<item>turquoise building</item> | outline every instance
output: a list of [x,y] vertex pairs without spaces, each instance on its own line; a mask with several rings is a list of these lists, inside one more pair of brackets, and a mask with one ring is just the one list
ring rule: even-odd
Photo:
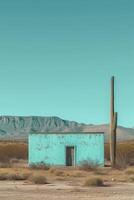
[[91,161],[95,163],[97,163],[102,166],[104,165],[104,133],[100,132],[77,132],[74,133],[70,132],[66,132],[54,133],[51,132],[47,133],[30,133],[29,136],[29,165],[36,164],[44,163],[49,165],[62,166],[76,166],[80,165],[81,162],[86,160]]

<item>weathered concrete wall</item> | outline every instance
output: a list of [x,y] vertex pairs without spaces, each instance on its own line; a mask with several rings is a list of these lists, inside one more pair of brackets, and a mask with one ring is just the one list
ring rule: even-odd
[[43,134],[29,134],[29,164],[36,164],[42,162],[52,165],[66,165],[66,146],[74,146],[75,148],[75,165],[79,165],[81,161],[85,160],[89,160],[89,159],[95,162],[97,161],[98,162],[102,165],[104,165],[104,134],[98,133],[47,133]]

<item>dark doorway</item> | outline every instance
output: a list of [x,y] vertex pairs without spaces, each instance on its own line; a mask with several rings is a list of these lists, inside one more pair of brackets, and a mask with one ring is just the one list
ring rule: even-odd
[[75,164],[74,160],[75,158],[75,154],[74,156],[75,150],[74,146],[67,146],[66,149],[66,166],[74,166]]

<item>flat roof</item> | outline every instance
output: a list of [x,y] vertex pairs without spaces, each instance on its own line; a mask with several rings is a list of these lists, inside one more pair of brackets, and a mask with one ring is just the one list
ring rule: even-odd
[[31,132],[28,134],[104,134],[104,132],[97,132],[91,131],[93,132],[89,131],[91,132]]

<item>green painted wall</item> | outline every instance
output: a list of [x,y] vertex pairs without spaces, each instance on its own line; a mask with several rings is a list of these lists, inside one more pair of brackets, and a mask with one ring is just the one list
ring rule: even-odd
[[42,134],[39,133],[35,134],[31,133],[30,135],[29,133],[29,165],[33,164],[37,164],[43,162],[47,164],[54,165],[66,165],[66,146],[74,146],[75,148],[75,165],[79,165],[81,161],[86,160],[91,160],[95,162],[97,162],[101,165],[104,165],[104,134],[102,133],[46,133]]

